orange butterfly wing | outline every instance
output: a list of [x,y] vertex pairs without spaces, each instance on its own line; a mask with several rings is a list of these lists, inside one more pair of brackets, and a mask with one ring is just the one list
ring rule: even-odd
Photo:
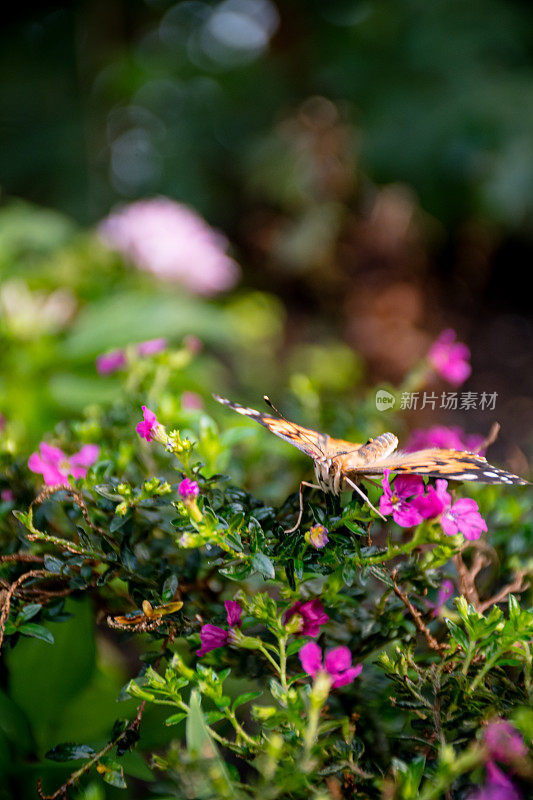
[[493,466],[482,456],[471,452],[432,448],[410,453],[399,452],[378,460],[372,464],[364,465],[346,463],[345,468],[347,473],[356,476],[382,474],[386,468],[395,473],[419,475],[461,481],[470,481],[493,484],[502,483],[506,484],[525,485],[529,482],[519,476]]
[[276,418],[258,411],[230,401],[213,393],[213,398],[220,403],[227,406],[241,415],[250,417],[265,427],[273,433],[301,450],[313,459],[321,458],[324,454],[330,436],[312,430],[280,418]]

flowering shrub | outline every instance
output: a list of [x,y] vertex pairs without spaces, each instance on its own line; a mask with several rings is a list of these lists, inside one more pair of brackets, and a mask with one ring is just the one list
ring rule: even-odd
[[[1,447],[0,522],[2,604],[0,638],[7,678],[0,693],[0,742],[17,796],[33,796],[37,780],[40,797],[103,797],[102,781],[133,797],[234,798],[423,798],[526,798],[533,781],[530,748],[533,736],[533,622],[528,581],[533,524],[528,488],[467,485],[386,473],[381,484],[367,486],[379,515],[356,495],[337,498],[317,492],[306,497],[301,527],[289,534],[299,510],[298,492],[288,495],[291,471],[282,469],[285,491],[270,502],[262,485],[249,489],[258,464],[269,475],[268,433],[225,411],[204,395],[192,407],[174,396],[170,369],[162,373],[158,358],[173,357],[158,345],[139,355],[137,344],[120,365],[126,384],[122,399],[103,411],[93,405],[79,422],[60,425],[29,457]],[[242,488],[233,481],[238,473],[244,476]],[[95,658],[94,626],[100,655]],[[307,462],[297,461],[302,477]]]

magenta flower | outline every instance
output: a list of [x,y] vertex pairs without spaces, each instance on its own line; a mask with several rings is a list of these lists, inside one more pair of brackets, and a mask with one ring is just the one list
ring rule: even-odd
[[330,620],[325,611],[319,598],[314,598],[313,600],[305,602],[297,601],[285,612],[284,619],[286,625],[292,617],[297,616],[301,619],[298,632],[304,636],[317,637],[320,633],[320,626]]
[[126,354],[124,350],[115,350],[109,353],[99,355],[96,359],[96,366],[98,373],[103,375],[112,373],[125,367],[127,363]]
[[5,426],[5,422],[6,422],[5,418],[0,412],[0,431],[2,431]]
[[423,429],[414,430],[411,434],[405,449],[410,452],[436,447],[442,449],[450,449],[472,451],[478,451],[478,449],[484,441],[483,437],[477,434],[466,434],[460,427],[449,427],[437,425],[425,430]]
[[445,579],[438,590],[435,604],[427,601],[427,605],[434,608],[432,616],[436,617],[444,606],[449,598],[454,594],[454,585],[451,580]]
[[238,602],[234,601],[225,601],[224,605],[226,609],[228,630],[211,624],[204,625],[200,632],[202,647],[195,653],[200,657],[213,650],[226,645],[231,641],[231,636],[232,628],[240,627],[242,623],[241,620],[242,610]]
[[105,243],[118,251],[138,268],[150,272],[165,281],[177,281],[196,294],[209,296],[231,289],[236,283],[240,274],[239,266],[225,253],[229,243],[225,236],[211,228],[200,215],[185,206],[165,197],[158,197],[151,199],[138,201],[112,212],[97,228]]
[[13,502],[14,500],[14,494],[12,490],[8,488],[5,488],[1,490],[0,495],[0,499],[1,501],[6,503]]
[[165,350],[168,346],[168,341],[164,338],[155,338],[157,339],[148,340],[137,345],[136,350],[138,355],[144,357],[157,354]]
[[322,650],[315,642],[310,641],[299,650],[299,658],[303,669],[313,678],[319,673],[325,673],[329,678],[333,688],[339,688],[352,682],[362,672],[362,665],[352,666],[352,658],[350,650],[345,645],[334,648],[326,653],[324,665],[322,661]]
[[443,512],[440,518],[440,524],[445,534],[451,536],[462,533],[465,538],[469,540],[475,540],[479,538],[483,532],[487,532],[487,526],[485,521],[480,515],[477,503],[473,499],[467,498],[461,498]]
[[136,429],[137,432],[141,438],[145,438],[148,442],[152,441],[155,437],[154,431],[160,424],[157,419],[155,413],[149,410],[146,406],[142,406],[144,421],[137,424]]
[[521,794],[510,778],[501,771],[494,762],[490,761],[486,765],[486,783],[477,791],[472,795],[469,796],[469,800],[521,800]]
[[416,475],[400,475],[395,477],[393,490],[389,481],[390,470],[384,470],[382,484],[385,493],[380,497],[380,513],[387,515],[392,513],[393,518],[396,523],[404,527],[411,527],[420,523],[423,518],[414,500],[424,493],[424,484],[422,478]]
[[506,763],[511,763],[527,755],[528,750],[519,731],[510,723],[503,719],[495,719],[488,724],[483,733],[483,737],[491,758]]
[[64,484],[69,484],[69,476],[78,479],[86,476],[88,468],[94,464],[98,457],[100,448],[93,444],[84,445],[79,452],[69,457],[60,449],[52,446],[43,441],[39,446],[39,451],[31,454],[28,461],[28,466],[31,471],[42,474],[46,485],[53,486]]
[[178,491],[182,499],[185,500],[195,498],[199,495],[199,487],[197,482],[189,479],[190,478],[186,478],[178,485]]
[[324,526],[316,523],[305,535],[305,540],[310,544],[317,549],[323,549],[328,542],[328,529]]
[[472,370],[469,362],[470,356],[470,350],[466,345],[460,342],[456,342],[456,332],[452,329],[446,329],[440,335],[431,347],[427,357],[429,362],[435,371],[442,377],[450,383],[457,386],[461,385],[470,375]]
[[414,505],[424,519],[432,519],[441,515],[451,504],[451,496],[446,490],[448,485],[446,480],[439,478],[436,482],[436,488],[430,485],[426,494],[415,498]]

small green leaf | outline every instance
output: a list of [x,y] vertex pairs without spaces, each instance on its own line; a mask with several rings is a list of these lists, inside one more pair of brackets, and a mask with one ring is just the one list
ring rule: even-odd
[[88,745],[72,743],[63,743],[54,747],[45,754],[45,757],[51,760],[60,762],[86,759],[91,758],[95,755],[95,750]]
[[179,723],[184,720],[187,716],[187,712],[179,712],[168,717],[165,721],[165,725],[170,726],[175,725]]
[[54,644],[54,638],[51,632],[43,626],[35,623],[26,623],[18,628],[19,632],[25,635],[40,639],[50,644]]
[[256,692],[251,692],[243,694],[237,697],[234,701],[232,707],[233,711],[240,706],[246,703],[256,699],[262,695],[262,691],[254,691]]
[[19,613],[16,620],[16,624],[20,624],[26,622],[38,614],[42,607],[42,605],[38,603],[33,603],[25,606]]
[[275,570],[271,560],[264,553],[258,552],[253,556],[252,563],[252,568],[266,579],[275,579]]

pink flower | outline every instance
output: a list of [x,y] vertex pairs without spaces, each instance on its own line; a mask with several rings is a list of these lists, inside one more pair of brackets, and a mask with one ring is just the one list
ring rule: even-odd
[[188,391],[184,391],[181,396],[181,404],[183,409],[188,410],[199,410],[203,409],[204,405],[202,397],[198,394],[194,392]]
[[406,447],[406,451],[411,452],[428,448],[453,449],[463,451],[477,451],[484,440],[482,436],[475,434],[467,435],[460,427],[449,427],[437,425],[425,430],[423,429],[414,430],[411,434]]
[[326,653],[324,666],[322,662],[322,650],[315,642],[310,641],[299,650],[299,657],[303,670],[314,678],[319,673],[325,673],[330,677],[332,688],[339,688],[352,682],[362,672],[362,665],[352,666],[352,658],[350,650],[344,646],[334,648]]
[[164,338],[155,338],[157,339],[148,340],[137,345],[136,349],[139,356],[149,356],[157,354],[165,350],[168,346],[168,341]]
[[486,783],[477,791],[472,795],[469,796],[469,800],[521,800],[521,794],[508,776],[501,771],[494,762],[490,761],[486,765]]
[[5,426],[5,418],[0,412],[0,431],[2,431]]
[[213,650],[226,645],[231,639],[231,629],[235,627],[240,627],[242,623],[241,620],[242,610],[238,602],[234,601],[224,601],[227,616],[228,630],[211,624],[207,624],[203,626],[200,632],[202,647],[195,652],[200,657]]
[[481,535],[481,533],[487,531],[487,526],[485,521],[480,515],[477,503],[473,499],[467,498],[462,498],[456,502],[443,512],[440,519],[440,523],[444,533],[450,536],[462,533],[465,538],[469,540],[477,540]]
[[40,442],[39,451],[31,454],[28,461],[28,466],[31,471],[42,474],[46,485],[53,486],[64,484],[69,484],[68,476],[78,479],[86,476],[88,468],[94,464],[99,454],[99,446],[92,444],[84,445],[79,452],[68,458],[61,449],[49,445],[45,442]]
[[238,265],[226,253],[228,242],[225,236],[211,228],[200,215],[185,206],[165,197],[158,197],[150,199],[138,201],[114,211],[100,223],[98,230],[105,243],[118,251],[138,268],[152,273],[162,280],[179,282],[194,293],[209,296],[231,289],[237,282],[240,272]]
[[154,412],[150,411],[146,406],[142,406],[144,421],[137,424],[136,429],[137,432],[141,438],[145,438],[149,442],[155,439],[154,430],[158,427],[159,423]]
[[96,359],[96,367],[98,372],[103,375],[112,373],[125,367],[127,363],[126,354],[124,350],[115,350],[109,353],[99,355]]
[[464,344],[460,342],[456,342],[456,332],[452,329],[446,329],[440,335],[431,347],[427,357],[430,364],[438,374],[450,383],[457,386],[461,385],[470,375],[472,370],[469,362],[470,354],[469,348]]
[[439,478],[436,482],[436,488],[429,486],[426,494],[415,499],[414,504],[424,519],[432,519],[441,515],[443,511],[451,505],[451,496],[446,490],[448,485],[446,480]]
[[328,529],[322,525],[316,523],[305,535],[305,540],[310,544],[317,549],[323,549],[328,542]]
[[445,579],[442,583],[439,589],[438,589],[436,601],[434,604],[428,601],[427,600],[427,605],[434,608],[432,616],[436,617],[444,606],[449,598],[454,594],[454,585],[451,580]]
[[185,347],[191,354],[196,355],[202,351],[203,347],[203,343],[200,338],[192,334],[190,334],[184,337],[183,344]]
[[411,527],[420,523],[423,518],[413,499],[423,494],[424,486],[422,478],[416,475],[400,475],[395,477],[393,490],[389,482],[390,470],[384,470],[384,477],[382,481],[384,493],[381,497],[379,510],[385,515],[392,514],[394,521],[404,527]]
[[512,724],[503,719],[495,719],[487,725],[484,731],[483,737],[491,758],[506,763],[510,763],[527,755],[528,749],[523,740],[522,736]]
[[14,494],[12,490],[8,488],[5,488],[1,490],[0,495],[0,500],[5,503],[9,503],[14,501]]
[[304,636],[317,637],[320,633],[320,625],[324,624],[330,619],[325,612],[319,597],[306,602],[297,601],[285,612],[284,619],[285,624],[296,615],[301,618],[300,626],[298,632]]
[[199,487],[197,482],[193,481],[186,477],[178,486],[178,491],[182,499],[187,500],[185,499],[196,498],[199,494]]

